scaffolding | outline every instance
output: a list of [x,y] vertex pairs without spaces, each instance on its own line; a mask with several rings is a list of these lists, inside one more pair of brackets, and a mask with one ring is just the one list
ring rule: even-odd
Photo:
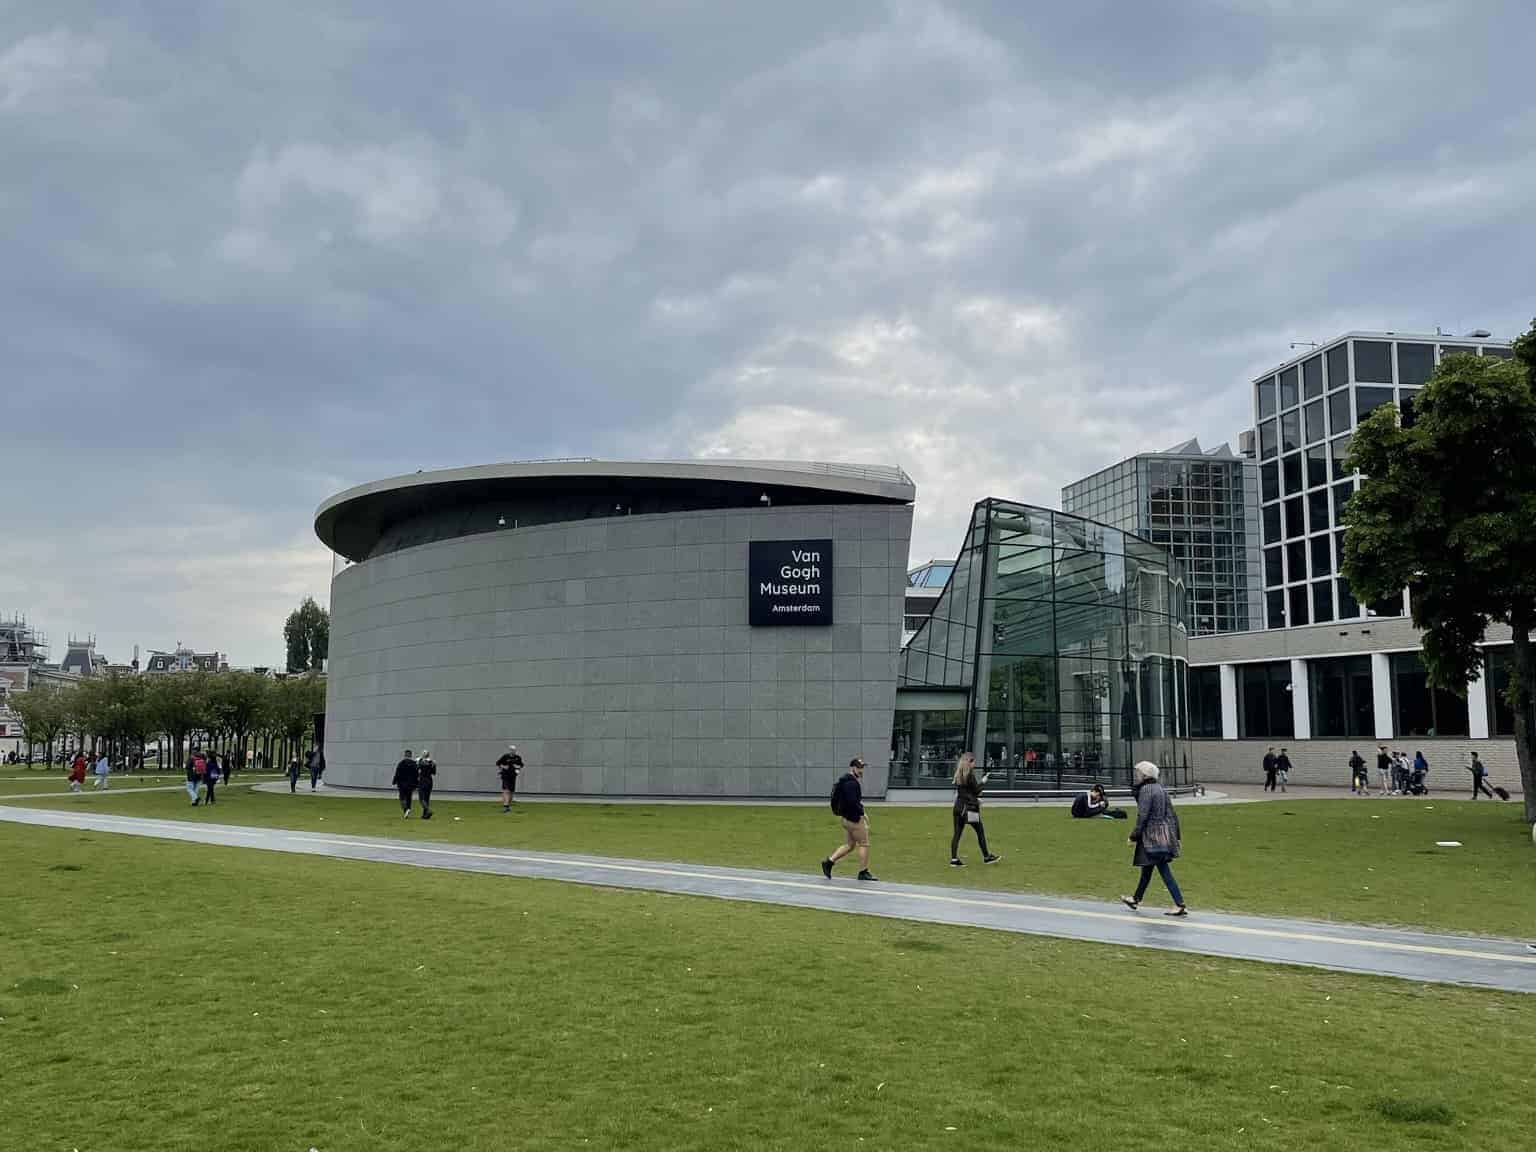
[[47,664],[49,652],[46,636],[28,624],[24,616],[15,615],[0,619],[0,663],[38,665]]

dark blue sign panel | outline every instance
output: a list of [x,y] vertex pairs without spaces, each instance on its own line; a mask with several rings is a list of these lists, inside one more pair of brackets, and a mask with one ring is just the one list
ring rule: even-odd
[[749,543],[749,623],[753,626],[796,625],[828,625],[832,624],[833,557],[832,540],[824,539],[799,541],[754,541]]

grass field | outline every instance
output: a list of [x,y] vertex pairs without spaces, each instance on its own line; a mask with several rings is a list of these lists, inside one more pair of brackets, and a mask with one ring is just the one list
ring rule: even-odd
[[1536,998],[822,913],[8,825],[0,839],[7,917],[0,938],[0,1039],[7,1059],[5,1146],[31,1150],[518,1149],[1012,1149],[1024,1144],[1085,1149],[1519,1149],[1535,1130]]
[[[35,772],[30,774],[6,771],[4,766],[0,766],[0,801],[13,796],[37,795],[69,791],[65,771]],[[109,777],[108,791],[130,790],[148,787],[170,787],[182,785],[185,774],[168,772],[152,773],[115,773]],[[240,774],[240,782],[279,779],[273,775]],[[95,793],[94,776],[88,776],[81,790],[87,793]]]
[[[1176,869],[1191,906],[1523,937],[1536,933],[1536,852],[1517,806],[1433,798],[1427,802],[1347,800],[1292,801],[1183,808],[1184,855]],[[820,807],[527,804],[505,815],[495,803],[441,801],[434,822],[402,821],[393,799],[314,797],[301,788],[298,797],[232,790],[213,811],[191,808],[182,794],[170,792],[91,798],[91,810],[193,820],[784,869],[812,873],[841,836],[833,818]],[[982,867],[969,832],[963,850],[970,867],[948,868],[949,810],[892,806],[872,809],[873,869],[885,880],[1113,897],[1135,886],[1124,822],[1071,820],[1063,809],[988,808],[985,819],[994,849],[1006,854],[1001,865]],[[82,802],[71,797],[31,802],[58,807]],[[1438,840],[1461,840],[1460,848],[1438,848]]]

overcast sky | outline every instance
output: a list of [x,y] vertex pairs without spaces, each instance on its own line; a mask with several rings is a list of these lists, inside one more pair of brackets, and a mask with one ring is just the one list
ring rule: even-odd
[[1521,2],[1054,4],[878,2],[479,4],[26,0],[0,5],[0,315],[5,487],[0,613],[25,612],[63,653],[66,634],[94,632],[112,660],[182,641],[250,665],[281,661],[281,620],[305,593],[327,602],[332,559],[311,531],[315,505],[342,488],[396,473],[530,457],[760,456],[898,463],[919,485],[913,559],[954,553],[969,504],[988,494],[1055,505],[1061,485],[1126,455],[1196,436],[1219,443],[1251,421],[1246,380],[1289,355],[1290,340],[1323,340],[1351,328],[1518,332],[1536,315],[1536,107],[1527,76],[1536,18]]

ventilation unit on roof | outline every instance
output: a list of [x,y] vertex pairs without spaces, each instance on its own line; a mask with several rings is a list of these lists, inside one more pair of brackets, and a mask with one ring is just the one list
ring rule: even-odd
[[1471,338],[1484,339],[1491,337],[1491,331],[1480,328],[1468,332],[1467,336]]

